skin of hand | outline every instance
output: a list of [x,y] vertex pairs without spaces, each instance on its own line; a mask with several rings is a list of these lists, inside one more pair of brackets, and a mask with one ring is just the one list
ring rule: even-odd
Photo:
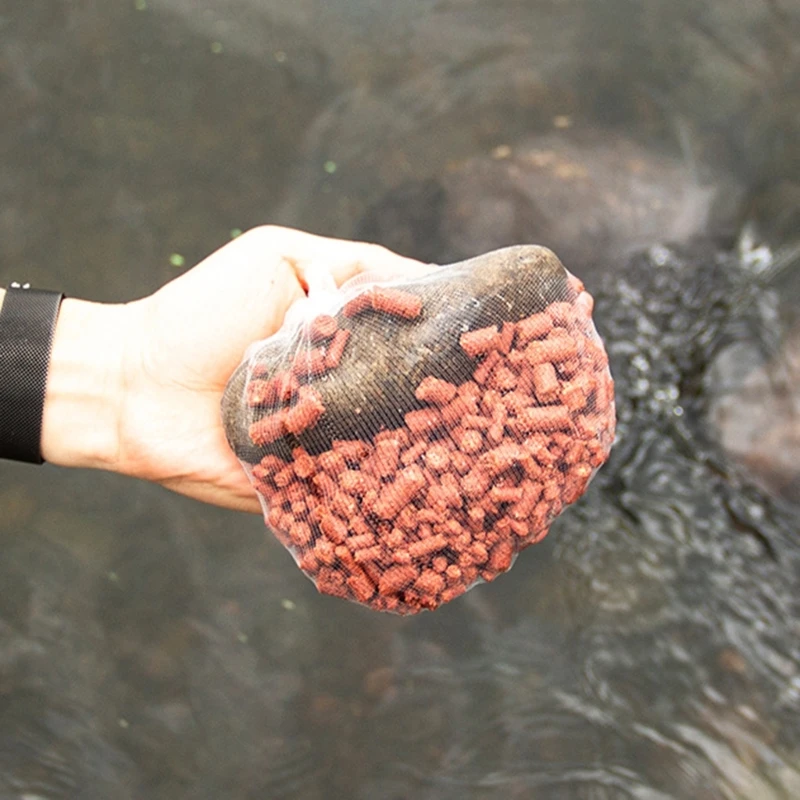
[[364,271],[388,278],[421,276],[430,268],[377,245],[325,238],[286,228],[263,226],[243,234],[152,295],[124,305],[108,305],[69,299],[64,300],[55,332],[44,410],[42,453],[47,462],[58,465],[100,468],[157,483],[196,499],[227,508],[260,513],[262,508],[248,479],[226,441],[220,415],[220,402],[227,380],[239,364],[248,346],[278,331],[290,306],[308,292],[307,276],[324,270],[338,286]]

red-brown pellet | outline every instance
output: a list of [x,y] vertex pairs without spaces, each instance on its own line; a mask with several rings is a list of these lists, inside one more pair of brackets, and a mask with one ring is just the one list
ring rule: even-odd
[[423,379],[415,391],[416,398],[422,402],[431,403],[437,405],[445,405],[452,401],[456,395],[457,391],[455,384],[430,376]]
[[445,536],[441,535],[434,535],[411,543],[408,548],[408,551],[413,558],[419,558],[422,556],[429,555],[445,548],[448,542]]
[[582,442],[578,441],[573,441],[566,445],[563,460],[566,465],[575,465],[585,461],[586,459],[585,448]]
[[522,499],[523,489],[519,486],[493,486],[490,491],[490,498],[496,503],[516,503]]
[[455,471],[459,475],[463,475],[469,471],[473,465],[473,461],[471,456],[465,452],[460,452],[458,451],[451,454],[451,462]]
[[[420,529],[421,535],[428,535],[426,529],[422,527],[422,525],[432,523],[438,523],[442,520],[441,512],[435,508],[422,508],[417,511],[417,521],[420,525]],[[430,492],[440,488],[437,486],[431,486],[428,491],[429,495]]]
[[326,315],[319,315],[312,320],[308,327],[308,334],[310,341],[314,343],[328,339],[336,333],[338,328],[338,323],[334,316]]
[[470,414],[475,414],[478,409],[478,403],[472,395],[458,395],[447,405],[441,409],[441,417],[445,426],[451,428],[457,426],[465,415]]
[[432,559],[432,569],[437,573],[444,573],[448,565],[448,561],[446,557],[442,556],[437,556]]
[[384,596],[391,595],[408,587],[415,582],[419,575],[419,571],[416,567],[410,565],[399,565],[388,568],[381,576],[378,588],[379,593]]
[[362,312],[372,307],[370,290],[366,290],[358,294],[345,303],[342,309],[342,314],[346,317],[353,317]]
[[345,585],[344,576],[340,573],[327,568],[320,568],[316,581],[318,591],[335,597],[348,598],[348,591]]
[[426,451],[424,457],[426,465],[432,470],[437,473],[446,471],[450,465],[450,451],[446,446],[439,444],[433,444]]
[[495,412],[498,407],[503,407],[503,397],[500,392],[493,388],[489,388],[484,391],[480,404],[480,408],[483,413],[494,419]]
[[530,454],[520,445],[512,441],[508,441],[482,454],[479,460],[480,467],[487,471],[490,476],[494,476],[506,470],[515,465],[523,462],[530,458]]
[[303,554],[299,557],[298,565],[304,573],[314,576],[319,568],[319,562],[315,554],[313,549],[304,550],[299,551]]
[[448,603],[465,593],[467,587],[462,584],[450,586],[443,590],[440,596],[441,603]]
[[338,543],[342,543],[346,540],[348,531],[346,523],[332,514],[325,514],[320,522],[320,528],[330,541]]
[[393,483],[387,485],[381,490],[373,512],[383,519],[391,519],[420,492],[425,485],[426,481],[421,471],[418,467],[411,466],[404,469]]
[[482,395],[482,388],[473,380],[468,380],[457,387],[457,396],[470,398],[477,403],[480,399]]
[[442,424],[442,417],[434,408],[422,409],[409,412],[405,415],[405,422],[410,431],[416,435],[423,434],[434,430]]
[[254,444],[261,446],[275,441],[284,436],[286,432],[285,423],[286,412],[280,411],[264,417],[251,425],[249,429],[249,435]]
[[557,363],[557,371],[559,376],[566,379],[572,378],[578,373],[581,368],[581,362],[576,358],[575,358]]
[[506,540],[498,543],[493,547],[489,557],[489,565],[491,569],[498,571],[505,571],[509,569],[513,560],[514,549],[512,543]]
[[491,426],[493,421],[491,417],[475,414],[466,414],[461,421],[461,424],[464,429],[488,430]]
[[357,550],[354,551],[354,557],[357,563],[362,563],[376,561],[380,560],[383,555],[383,550],[379,545],[374,545],[370,547]]
[[332,477],[326,473],[316,473],[311,480],[312,484],[317,488],[319,494],[327,498],[333,497],[338,490],[338,485]]
[[319,468],[331,475],[338,474],[347,468],[347,463],[341,453],[333,451],[328,451],[321,454],[317,457],[317,461]]
[[547,313],[557,326],[567,327],[575,325],[576,321],[575,305],[571,302],[555,302],[550,304],[547,309]]
[[[484,440],[482,434],[476,430],[466,430],[460,438],[459,447],[464,453],[471,454],[476,453],[482,450]],[[488,419],[487,422],[491,423]],[[486,426],[488,429],[489,425]]]
[[365,573],[362,571],[350,575],[346,580],[347,584],[353,592],[356,600],[362,603],[366,602],[375,594],[376,588]]
[[435,595],[441,592],[445,587],[445,581],[443,577],[435,571],[431,570],[424,570],[414,584],[414,588],[423,593],[431,595]]
[[316,467],[313,458],[301,448],[297,448],[293,453],[293,462],[294,472],[297,477],[304,479],[308,478],[316,473]]
[[371,489],[377,490],[380,486],[379,480],[373,476],[361,470],[345,469],[339,475],[339,484],[345,492],[361,496]]
[[375,445],[383,441],[392,441],[397,443],[401,448],[408,447],[411,443],[411,438],[408,431],[404,428],[398,428],[400,429],[383,430],[377,433],[374,437],[374,441]]
[[356,515],[358,511],[359,505],[356,499],[343,491],[334,491],[327,499],[332,509],[344,519],[348,519]]
[[325,352],[320,348],[317,348],[300,352],[294,358],[291,369],[293,374],[299,377],[310,377],[323,374],[328,368],[326,363]]
[[488,552],[485,545],[479,541],[475,541],[470,548],[470,552],[475,564],[483,564],[488,558]]
[[561,405],[539,407],[529,407],[515,417],[513,424],[515,430],[520,433],[526,433],[534,431],[543,431],[547,432],[571,429],[571,419],[568,407]]
[[564,335],[530,343],[524,351],[526,361],[533,366],[547,362],[562,362],[574,358],[578,353],[578,346],[572,337]]
[[409,466],[419,459],[426,451],[429,445],[427,441],[423,440],[413,445],[403,452],[400,459],[402,464],[405,466]]
[[[463,497],[461,496],[459,480],[454,473],[449,472],[442,475],[440,486],[442,498],[446,507],[454,509],[460,509],[463,505]],[[450,519],[445,522],[446,525],[461,527],[456,519]]]
[[461,482],[462,490],[466,497],[471,498],[475,498],[483,496],[488,489],[491,483],[491,476],[486,470],[479,467],[475,467],[463,477]]
[[326,539],[318,539],[314,546],[314,553],[320,564],[332,565],[335,561],[334,544],[330,541]]
[[296,376],[289,370],[277,374],[273,379],[275,386],[279,402],[289,402],[299,391],[300,385]]
[[274,382],[270,380],[262,380],[256,379],[251,381],[247,384],[246,391],[247,405],[252,406],[270,405],[276,402],[278,398],[277,388]]
[[[347,540],[347,544],[353,551],[368,548],[375,545],[376,543],[375,535],[371,532],[367,532],[365,533],[354,533],[354,535],[350,535]],[[354,530],[352,520],[349,520],[349,528],[352,532]]]
[[545,500],[552,502],[560,496],[560,488],[557,482],[553,479],[546,481],[543,485],[543,489],[542,494]]
[[332,445],[333,451],[341,455],[347,461],[356,464],[364,458],[368,456],[371,451],[370,445],[360,440],[333,440]]
[[586,405],[588,401],[588,396],[583,386],[573,383],[568,383],[564,382],[561,387],[560,398],[570,411],[574,412],[582,410]]
[[520,537],[526,537],[529,533],[529,527],[528,523],[522,520],[511,519],[510,524],[511,531],[516,535]]
[[483,530],[484,522],[486,517],[486,513],[484,509],[478,506],[471,506],[467,513],[468,524],[471,529],[476,532]]
[[252,472],[253,476],[259,480],[265,480],[285,466],[285,462],[275,456],[270,455],[266,455],[259,464],[254,465]]
[[538,501],[542,494],[542,488],[541,484],[526,481],[521,485],[522,495],[518,501],[510,508],[509,515],[512,520],[525,520],[530,516]]
[[495,368],[502,360],[502,354],[497,350],[492,350],[474,371],[473,376],[474,381],[481,386],[487,383],[492,372]]
[[304,386],[298,390],[298,403],[283,414],[283,424],[288,432],[296,435],[303,431],[314,427],[324,411],[324,407],[320,395],[312,388]]
[[488,383],[491,388],[501,392],[506,392],[514,389],[518,384],[518,377],[511,369],[501,365],[494,369]]
[[498,343],[498,351],[504,355],[508,355],[513,344],[516,330],[516,324],[512,322],[504,322],[502,326]]
[[422,308],[422,302],[420,297],[412,293],[402,290],[387,288],[376,288],[371,294],[371,303],[374,310],[409,319],[415,319],[420,315]]
[[517,344],[520,348],[534,339],[544,338],[553,328],[553,323],[550,317],[545,313],[537,313],[517,323],[516,328],[516,334]]
[[532,370],[532,376],[533,384],[536,396],[540,403],[547,404],[557,399],[559,395],[560,385],[554,366],[548,362],[535,365]]
[[349,318],[369,309],[408,319],[415,319],[420,315],[422,308],[422,302],[420,297],[411,293],[396,289],[374,287],[361,293],[347,302],[343,308],[343,315]]
[[247,392],[248,404],[252,406],[271,405],[277,402],[288,402],[298,390],[300,385],[295,375],[290,371],[283,371],[266,380],[257,379],[249,382]]
[[350,331],[346,329],[338,329],[327,347],[325,353],[325,365],[327,369],[335,369],[339,364],[350,336]]
[[307,515],[308,509],[306,502],[302,500],[297,500],[292,502],[290,506],[290,511],[294,518],[301,518]]
[[376,443],[373,460],[375,472],[379,477],[384,478],[391,477],[397,472],[400,454],[400,442],[396,439],[382,439]]
[[467,332],[461,334],[460,339],[460,345],[467,355],[474,358],[487,353],[497,347],[499,343],[499,338],[497,326],[491,326],[485,328]]

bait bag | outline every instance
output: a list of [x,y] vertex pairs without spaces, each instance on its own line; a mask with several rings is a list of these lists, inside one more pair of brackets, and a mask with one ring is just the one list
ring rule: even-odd
[[226,388],[222,410],[228,439],[260,496],[267,525],[321,592],[356,601],[375,609],[407,614],[434,608],[509,569],[520,550],[541,540],[562,508],[580,498],[596,469],[606,461],[615,433],[613,386],[606,353],[591,320],[592,298],[549,249],[519,245],[432,270],[422,278],[386,281],[360,275],[339,288],[309,279],[309,296],[291,309],[279,333],[252,346]]

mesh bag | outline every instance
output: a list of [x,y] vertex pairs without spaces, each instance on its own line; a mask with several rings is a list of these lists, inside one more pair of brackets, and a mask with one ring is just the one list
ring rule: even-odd
[[407,614],[434,608],[509,569],[520,550],[541,540],[562,508],[580,497],[596,469],[606,460],[615,433],[613,387],[605,351],[591,321],[592,298],[547,248],[520,245],[433,270],[422,279],[376,282],[363,274],[340,288],[310,286],[308,298],[292,309],[279,333],[252,346],[226,388],[222,408],[228,439],[262,500],[266,523],[321,592],[354,600],[375,609]]

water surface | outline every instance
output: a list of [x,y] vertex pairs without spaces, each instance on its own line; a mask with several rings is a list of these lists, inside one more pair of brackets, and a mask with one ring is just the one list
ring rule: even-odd
[[[436,800],[471,798],[763,800],[800,797],[800,618],[793,450],[753,459],[753,443],[780,422],[777,451],[798,429],[790,365],[798,316],[796,259],[800,174],[800,8],[795,0],[735,2],[419,0],[403,4],[364,0],[161,0],[113,1],[0,3],[0,280],[20,278],[94,300],[126,300],[149,293],[178,273],[176,253],[190,265],[228,240],[232,230],[275,221],[329,234],[373,238],[419,258],[446,261],[522,240],[551,245],[598,296],[598,323],[608,343],[621,397],[620,444],[587,496],[503,578],[428,616],[400,620],[319,596],[257,519],[207,508],[153,487],[102,474],[0,465],[0,798],[164,798]],[[760,472],[751,476],[718,446],[720,435],[735,457]],[[747,427],[763,406],[773,410],[760,430]]]

